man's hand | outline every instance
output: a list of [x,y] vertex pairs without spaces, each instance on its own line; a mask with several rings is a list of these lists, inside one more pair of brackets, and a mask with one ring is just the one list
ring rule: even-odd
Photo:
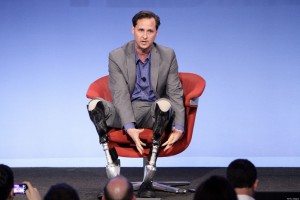
[[163,144],[161,145],[163,146],[167,146],[164,149],[164,151],[168,150],[171,146],[172,148],[172,145],[180,139],[181,139],[183,135],[183,131],[176,129],[173,126],[172,132],[169,137],[167,141]]
[[139,137],[139,134],[144,131],[144,129],[140,129],[130,128],[131,129],[127,129],[127,131],[128,135],[132,138],[132,140],[135,142],[137,149],[141,155],[143,154],[144,150],[142,146],[146,146],[146,144],[141,141]]
[[27,185],[28,189],[26,191],[26,196],[28,200],[41,200],[41,196],[38,190],[32,186],[30,182],[26,181],[22,182]]

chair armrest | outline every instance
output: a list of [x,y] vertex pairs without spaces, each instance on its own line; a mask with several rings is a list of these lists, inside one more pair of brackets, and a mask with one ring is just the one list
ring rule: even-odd
[[91,99],[95,98],[100,97],[108,101],[112,101],[112,99],[108,84],[108,76],[104,76],[96,80],[92,83],[90,85],[86,94],[87,98]]
[[202,94],[205,88],[206,84],[205,80],[200,76],[196,74],[190,73],[186,73],[180,72],[179,75],[182,84],[184,95],[184,102],[185,106],[188,106],[197,107],[198,103],[198,99]]

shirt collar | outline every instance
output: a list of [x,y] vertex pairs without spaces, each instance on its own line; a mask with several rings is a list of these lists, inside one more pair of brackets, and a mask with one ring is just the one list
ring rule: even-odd
[[[135,52],[135,61],[136,65],[140,60],[142,62],[139,58],[136,51]],[[149,54],[148,55],[148,56],[145,61],[146,62],[149,60],[151,60],[151,50]]]

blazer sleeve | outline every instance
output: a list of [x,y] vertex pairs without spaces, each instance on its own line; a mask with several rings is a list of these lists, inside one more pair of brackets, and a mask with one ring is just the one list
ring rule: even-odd
[[183,99],[183,92],[182,85],[179,78],[178,71],[178,66],[176,56],[174,51],[172,49],[171,54],[171,59],[169,71],[167,79],[166,92],[167,96],[168,96],[170,101],[171,101],[172,108],[175,112],[174,126],[175,125],[181,125],[183,128],[185,124],[185,109]]

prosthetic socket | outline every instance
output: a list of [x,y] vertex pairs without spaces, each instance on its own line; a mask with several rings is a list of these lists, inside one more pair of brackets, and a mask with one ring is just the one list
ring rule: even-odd
[[152,147],[148,157],[148,163],[146,163],[144,170],[144,175],[143,182],[151,182],[155,174],[156,170],[156,163],[158,152],[161,142],[161,138],[163,133],[166,129],[169,123],[171,117],[170,116],[170,110],[171,106],[170,103],[164,100],[162,100],[157,102],[155,109],[155,121],[153,127]]
[[87,107],[88,108],[88,112],[91,120],[95,126],[99,137],[99,141],[102,146],[105,153],[106,158],[107,162],[106,170],[107,176],[108,178],[112,178],[120,174],[120,163],[116,150],[113,148],[109,149],[108,142],[108,130],[107,125],[105,119],[105,109],[103,103],[99,100],[92,100]]

